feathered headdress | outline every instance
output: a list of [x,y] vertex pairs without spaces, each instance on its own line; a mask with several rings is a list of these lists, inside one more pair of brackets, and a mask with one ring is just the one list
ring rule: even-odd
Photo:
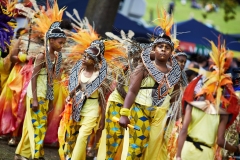
[[[221,45],[220,42],[220,36],[219,39],[219,43],[216,47],[213,41],[209,41],[211,45],[212,49],[212,50],[209,54],[214,64],[210,66],[210,69],[213,69],[213,71],[207,71],[203,73],[207,80],[202,87],[201,91],[195,96],[197,96],[206,95],[206,99],[210,101],[212,103],[217,107],[219,107],[221,102],[225,104],[226,107],[229,103],[228,101],[223,95],[223,87],[225,86],[229,88],[229,86],[232,86],[232,80],[230,75],[225,73],[226,71],[229,67],[231,63],[233,55],[233,52],[226,50],[225,45],[225,43]],[[234,93],[233,87],[230,91],[232,93]]]
[[60,21],[61,22],[63,14],[66,8],[66,7],[61,8],[63,9],[59,9],[57,2],[57,0],[54,0],[52,5],[47,1],[47,6],[46,10],[45,7],[40,7],[40,9],[37,5],[36,0],[30,0],[33,5],[34,10],[30,8],[26,7],[21,4],[17,4],[16,7],[18,9],[22,10],[21,14],[22,14],[31,19],[34,24],[32,27],[32,29],[34,32],[32,34],[33,37],[37,37],[44,38],[45,33],[47,32],[53,22],[58,21]]
[[3,53],[5,51],[6,47],[10,45],[11,41],[12,36],[13,38],[14,33],[14,29],[16,26],[16,22],[13,17],[14,15],[14,11],[13,13],[15,3],[18,1],[14,0],[16,1],[11,1],[5,0],[1,2],[0,11],[0,41],[1,41],[0,45],[0,49]]
[[[88,29],[79,29],[77,33],[72,33],[70,38],[72,38],[75,42],[79,43],[78,44],[74,46],[71,54],[68,56],[74,60],[80,60],[85,50],[89,47],[90,47],[91,43],[96,40],[100,40],[100,36],[96,33],[90,24],[88,26]],[[123,48],[121,43],[116,40],[104,40],[103,42],[105,47],[104,56],[104,57],[108,63],[109,62],[115,57],[120,56],[126,57],[126,55]]]
[[[221,44],[220,42],[220,38],[219,36],[218,42],[218,46],[215,45],[213,41],[209,41],[213,50],[209,53],[211,58],[213,63],[214,64],[210,66],[210,71],[204,71],[196,69],[191,69],[198,72],[203,75],[206,79],[203,83],[203,85],[194,98],[199,98],[197,97],[204,96],[206,101],[208,99],[208,103],[207,108],[205,107],[204,111],[211,114],[216,114],[224,112],[230,114],[228,113],[232,114],[232,118],[228,125],[235,119],[238,114],[238,100],[233,88],[231,75],[227,74],[226,75],[226,71],[229,67],[231,63],[233,55],[233,52],[226,50],[225,45],[225,43]],[[190,83],[186,90],[186,94],[191,95],[192,90],[193,90],[200,78],[197,78],[197,79]],[[194,101],[186,97],[182,99],[187,102]],[[191,105],[195,105],[199,102],[193,102],[195,103]],[[206,103],[202,103],[203,106]]]
[[172,40],[171,39],[171,30],[173,23],[173,17],[172,15],[168,15],[165,9],[161,9],[161,11],[158,7],[157,9],[158,13],[158,19],[157,17],[158,22],[158,26],[155,28],[154,32],[159,32],[159,30],[163,30],[162,31],[154,41],[153,44],[154,45],[158,43],[164,42],[165,43],[169,44],[172,48],[172,49],[178,46],[178,45],[178,41],[174,42],[177,44],[177,46],[175,45],[174,44]]

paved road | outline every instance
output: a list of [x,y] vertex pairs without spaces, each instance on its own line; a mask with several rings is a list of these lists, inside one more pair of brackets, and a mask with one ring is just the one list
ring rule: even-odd
[[[16,148],[17,147],[11,147],[7,145],[7,141],[1,140],[0,141],[0,160],[12,160],[14,159],[14,155]],[[50,147],[46,147],[44,148],[45,154],[45,160],[59,160],[58,149],[59,148]],[[92,160],[92,158],[87,158],[87,160]]]
[[[0,141],[0,160],[13,160],[14,158],[14,152],[15,154],[16,147],[11,147],[7,145],[7,141],[1,140]],[[59,160],[58,151],[58,149],[57,148],[49,147],[45,147],[45,159],[48,160]]]

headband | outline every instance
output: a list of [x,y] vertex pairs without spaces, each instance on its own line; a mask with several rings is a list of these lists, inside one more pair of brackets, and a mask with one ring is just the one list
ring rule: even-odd
[[187,58],[187,54],[183,52],[176,52],[174,55],[174,57],[179,56],[186,56]]
[[[64,32],[60,27],[60,22],[57,21],[53,23],[50,27],[46,35],[46,37],[47,39],[52,38],[66,38],[66,36]],[[53,29],[54,30],[57,29],[58,29],[64,33],[52,33]]]
[[172,42],[170,37],[163,33],[161,33],[161,35],[155,39],[153,43],[152,44],[153,46],[159,43],[165,43],[170,45],[173,51],[174,47],[174,43]]

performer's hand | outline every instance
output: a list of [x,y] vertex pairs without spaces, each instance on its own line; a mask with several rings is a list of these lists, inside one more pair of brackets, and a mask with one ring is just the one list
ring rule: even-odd
[[52,111],[54,107],[53,106],[53,101],[49,101],[48,108],[48,113]]
[[68,96],[65,101],[67,103],[71,100],[70,96]]
[[37,100],[33,100],[32,105],[32,109],[35,113],[36,112],[39,110],[39,105]]
[[98,130],[103,130],[105,126],[105,118],[101,118],[100,123]]
[[176,157],[176,160],[182,160],[181,157]]
[[127,125],[130,124],[130,121],[128,117],[126,116],[121,116],[119,122],[120,126],[124,128],[127,128]]

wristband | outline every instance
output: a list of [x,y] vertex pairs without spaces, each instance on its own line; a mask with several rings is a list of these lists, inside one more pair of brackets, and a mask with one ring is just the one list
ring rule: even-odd
[[18,58],[21,62],[25,62],[27,59],[27,54],[25,54],[21,52],[18,54]]
[[121,108],[120,113],[121,116],[127,116],[127,118],[130,114],[130,110],[127,108]]

